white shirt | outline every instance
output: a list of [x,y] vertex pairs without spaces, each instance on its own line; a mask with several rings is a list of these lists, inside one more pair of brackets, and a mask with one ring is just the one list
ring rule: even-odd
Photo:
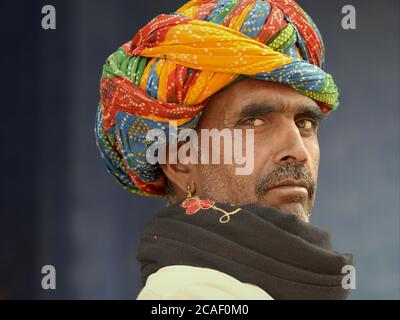
[[255,285],[241,282],[235,278],[222,272],[213,269],[189,266],[181,265],[174,265],[161,268],[156,272],[148,277],[146,284],[137,297],[138,300],[237,300],[274,300],[263,290]]

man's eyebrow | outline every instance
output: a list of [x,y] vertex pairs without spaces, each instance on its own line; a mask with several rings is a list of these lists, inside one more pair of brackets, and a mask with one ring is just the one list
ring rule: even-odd
[[310,117],[319,122],[327,116],[327,113],[323,112],[319,107],[313,106],[304,106],[300,108],[300,110],[295,114],[299,115],[306,116]]
[[[285,112],[286,108],[266,103],[252,103],[247,105],[240,111],[239,118],[256,117],[260,117],[272,112]],[[300,107],[296,111],[296,115],[308,116],[320,122],[327,114],[322,111],[319,107],[315,106],[309,106],[305,105]]]
[[271,112],[278,112],[279,110],[280,109],[275,106],[270,104],[264,103],[251,103],[242,108],[242,109],[239,114],[239,118],[255,117],[264,115]]

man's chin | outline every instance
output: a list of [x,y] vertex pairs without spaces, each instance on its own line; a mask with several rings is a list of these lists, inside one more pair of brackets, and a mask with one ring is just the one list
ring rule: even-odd
[[310,215],[305,207],[302,203],[298,202],[294,202],[277,204],[273,205],[263,202],[258,204],[268,207],[271,207],[276,208],[283,212],[283,213],[292,214],[297,216],[301,219],[306,222],[309,222],[310,216]]

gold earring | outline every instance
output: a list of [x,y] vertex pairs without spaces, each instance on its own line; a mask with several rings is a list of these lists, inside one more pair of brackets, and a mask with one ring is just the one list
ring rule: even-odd
[[190,184],[187,184],[187,199],[191,199],[192,197],[191,187]]

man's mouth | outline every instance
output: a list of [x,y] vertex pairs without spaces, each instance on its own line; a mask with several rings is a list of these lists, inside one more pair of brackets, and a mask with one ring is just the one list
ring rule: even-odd
[[289,180],[284,180],[277,183],[267,189],[267,193],[271,193],[269,194],[275,193],[278,197],[279,195],[284,196],[288,196],[301,199],[309,196],[309,185],[305,180],[301,180],[287,179]]

